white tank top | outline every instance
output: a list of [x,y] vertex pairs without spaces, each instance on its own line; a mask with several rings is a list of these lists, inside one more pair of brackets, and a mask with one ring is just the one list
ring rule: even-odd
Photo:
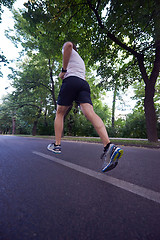
[[[85,65],[83,60],[78,53],[79,52],[76,52],[73,48],[72,51],[69,61],[67,68],[67,72],[65,73],[64,78],[71,76],[76,76],[84,80],[85,80]],[[62,52],[63,54],[63,49]]]

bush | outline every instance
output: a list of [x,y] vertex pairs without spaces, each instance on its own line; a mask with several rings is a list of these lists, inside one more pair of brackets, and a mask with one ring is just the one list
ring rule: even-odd
[[136,111],[131,114],[128,114],[127,119],[126,117],[126,122],[122,132],[122,137],[140,138],[147,138],[146,125],[144,113],[141,113],[137,111]]

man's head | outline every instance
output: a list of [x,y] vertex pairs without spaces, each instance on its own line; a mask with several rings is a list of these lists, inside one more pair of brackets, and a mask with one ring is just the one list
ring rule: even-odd
[[65,45],[64,43],[62,50],[67,43],[72,43],[73,47],[73,48],[77,53],[77,48],[75,44],[72,42],[65,42]]

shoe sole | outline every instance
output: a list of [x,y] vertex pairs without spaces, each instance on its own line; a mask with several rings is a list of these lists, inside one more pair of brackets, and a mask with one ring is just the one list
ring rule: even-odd
[[118,161],[122,156],[124,151],[122,150],[124,149],[119,149],[121,148],[117,149],[117,151],[115,155],[113,155],[112,160],[112,161],[117,162],[118,162]]
[[117,162],[113,164],[111,164],[111,165],[106,167],[106,168],[101,171],[103,172],[107,172],[115,168],[118,164],[118,162]]
[[56,154],[61,154],[61,151],[55,151],[51,149],[47,148],[48,150]]
[[114,153],[116,154],[112,156],[111,163],[108,165],[103,169],[102,168],[102,172],[106,172],[111,170],[115,168],[118,164],[118,160],[122,157],[124,151],[122,150],[124,149],[119,149],[121,148],[117,149],[116,153]]

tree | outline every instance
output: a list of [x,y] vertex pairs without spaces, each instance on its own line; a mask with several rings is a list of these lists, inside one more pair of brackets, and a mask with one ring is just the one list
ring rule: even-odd
[[[116,56],[120,48],[127,57],[132,56],[129,66],[130,71],[125,75],[130,75],[130,80],[137,70],[145,83],[145,95],[144,104],[148,137],[149,141],[157,141],[156,117],[153,98],[154,98],[155,88],[155,84],[159,74],[160,68],[160,16],[160,7],[159,0],[143,1],[132,1],[126,2],[125,0],[109,1],[94,1],[88,0],[64,1],[58,0],[53,2],[48,1],[28,2],[26,14],[28,18],[32,22],[40,18],[40,14],[45,17],[45,20],[50,22],[54,29],[57,24],[60,30],[56,33],[59,37],[63,35],[62,29],[71,29],[67,31],[72,33],[73,29],[69,27],[74,23],[77,23],[75,28],[77,36],[79,36],[83,28],[83,38],[85,41],[80,45],[83,46],[90,41],[92,43],[94,52],[93,56],[99,55],[99,59],[105,59],[104,55],[106,55],[106,48]],[[39,21],[42,27],[44,21],[37,20]],[[134,67],[132,72],[132,66],[134,63]],[[105,9],[106,15],[103,14]]]
[[[145,96],[144,82],[136,82],[133,84],[134,94],[135,94],[134,99],[137,100],[137,104],[135,106],[134,111],[136,111],[140,113],[142,116],[144,113],[144,104],[143,104]],[[157,121],[158,137],[160,137],[159,130],[160,132],[160,93],[160,79],[158,79],[157,83],[156,83],[154,99],[154,103],[156,114]]]
[[[50,77],[47,68],[48,61],[40,54],[30,54],[30,57],[27,57],[24,62],[19,65],[19,71],[13,71],[13,73],[9,75],[9,78],[13,80],[12,85],[15,89],[12,94],[10,100],[15,108],[16,110],[16,116],[23,112],[21,119],[28,122],[29,124],[33,126],[32,130],[32,134],[35,135],[37,130],[38,122],[42,115],[46,113],[51,107],[54,112],[55,106],[52,97],[52,83],[50,83]],[[56,92],[59,90],[55,91]]]
[[[62,36],[61,40],[56,38],[55,33],[56,32],[54,28],[52,29],[46,18],[42,13],[41,17],[34,21],[28,21],[28,16],[22,11],[19,12],[14,10],[13,13],[15,21],[14,30],[16,30],[16,34],[14,33],[12,34],[13,30],[6,31],[6,35],[16,46],[18,42],[23,46],[23,50],[28,56],[33,58],[31,63],[29,67],[33,69],[35,66],[34,60],[36,63],[38,58],[44,59],[43,60],[41,67],[47,67],[46,70],[49,74],[50,82],[48,82],[48,78],[46,78],[47,82],[48,83],[44,83],[44,79],[40,78],[32,83],[32,81],[28,82],[31,86],[38,86],[42,85],[50,91],[55,109],[55,111],[57,107],[56,96],[56,84],[59,85],[60,83],[58,79],[53,76],[57,76],[61,68],[62,63],[61,58],[61,53],[60,49],[64,42]],[[40,24],[40,23],[43,18],[44,24]],[[36,54],[32,54],[32,52],[36,52]]]
[[[159,26],[160,22],[160,4],[159,0],[140,2],[142,1],[132,1],[128,2],[124,1],[110,1],[110,8],[106,20],[102,19],[100,13],[99,8],[100,0],[97,5],[88,0],[87,1],[88,5],[93,12],[97,20],[99,26],[102,32],[111,40],[117,45],[127,52],[127,57],[130,53],[133,57],[134,63],[137,64],[141,73],[141,76],[145,84],[145,95],[144,104],[146,120],[147,132],[149,142],[150,141],[157,141],[157,126],[156,115],[154,106],[154,102],[155,84],[159,74],[160,68],[160,30]],[[129,41],[125,42],[125,36],[128,36],[128,40]]]
[[[0,3],[0,24],[1,22],[1,16],[3,12],[2,6],[4,6],[10,9],[12,8],[13,4],[15,1],[16,0],[1,0]],[[4,56],[2,51],[1,50],[0,48],[0,64],[3,63],[5,64],[8,63],[8,62],[5,56]],[[2,73],[0,70],[0,77],[2,77]]]
[[4,100],[2,105],[1,103],[0,106],[0,133],[7,134],[9,132],[11,132],[12,126],[12,113],[8,107],[8,102],[7,104]]
[[[125,79],[123,78],[122,69],[121,67],[120,69],[120,64],[117,65],[117,63],[113,64],[113,62],[111,65],[109,58],[107,66],[108,64],[107,70],[103,68],[99,67],[98,70],[98,75],[101,75],[102,79],[99,85],[108,91],[111,90],[113,91],[112,108],[112,132],[116,131],[115,130],[114,127],[115,119],[116,103],[117,97],[120,97],[119,90],[121,89],[125,90],[124,89],[128,87],[128,82],[126,85],[125,83]],[[124,67],[123,64],[122,66]],[[106,59],[105,60],[106,62]],[[102,62],[101,63],[102,65]]]
[[15,127],[16,118],[15,120],[16,112],[16,108],[12,100],[13,100],[10,94],[9,94],[3,98],[3,102],[0,106],[0,121],[1,123],[0,128],[0,132],[8,134],[7,133],[9,132],[15,134],[16,126]]

